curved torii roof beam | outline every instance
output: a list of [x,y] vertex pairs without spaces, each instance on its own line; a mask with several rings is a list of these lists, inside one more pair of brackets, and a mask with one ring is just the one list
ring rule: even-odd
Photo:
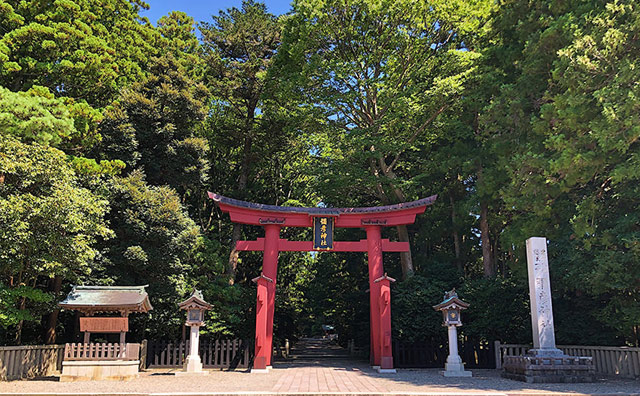
[[255,225],[280,224],[285,227],[312,227],[313,217],[326,216],[335,217],[335,227],[359,228],[368,225],[394,226],[414,223],[416,215],[424,212],[427,206],[435,202],[437,195],[410,202],[374,207],[346,208],[318,208],[290,207],[252,203],[222,196],[208,191],[209,198],[213,199],[223,212],[228,212],[232,221],[238,223]]

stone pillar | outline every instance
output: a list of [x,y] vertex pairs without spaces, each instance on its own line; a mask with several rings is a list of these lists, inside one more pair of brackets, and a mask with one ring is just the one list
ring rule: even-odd
[[530,354],[540,356],[560,356],[564,353],[556,347],[554,328],[551,293],[548,263],[546,238],[542,237],[533,237],[526,240],[527,257],[531,312],[533,335],[533,342],[534,348],[529,351]]
[[370,319],[371,349],[372,353],[370,358],[373,368],[380,368],[381,360],[380,335],[380,311],[379,307],[380,285],[374,281],[383,276],[382,244],[381,239],[381,227],[375,224],[365,227],[367,237],[369,281],[370,309]]
[[471,377],[473,372],[464,370],[464,365],[459,355],[458,349],[457,328],[455,325],[448,325],[449,355],[445,364],[445,370],[440,373],[446,377]]
[[185,370],[178,372],[174,374],[178,376],[185,375],[206,375],[209,373],[203,370],[201,359],[199,356],[199,330],[200,326],[191,325],[190,328],[190,343],[189,354],[185,360],[183,368]]
[[456,326],[448,326],[448,331],[449,351],[449,355],[447,359],[448,362],[457,363],[461,363],[461,358],[459,357],[458,346],[457,334],[457,330]]
[[189,355],[198,357],[198,361],[199,359],[199,326],[191,326],[190,335],[190,351]]
[[190,326],[190,351],[185,361],[184,368],[184,372],[189,373],[207,373],[203,372],[201,360],[199,356],[199,326]]

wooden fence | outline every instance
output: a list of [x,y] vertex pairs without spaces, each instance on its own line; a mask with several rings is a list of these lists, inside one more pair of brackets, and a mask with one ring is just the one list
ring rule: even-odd
[[10,346],[0,347],[0,380],[13,380],[25,378],[42,377],[55,375],[61,372],[64,350],[64,345],[35,345],[33,346]]
[[[199,352],[204,368],[248,368],[250,363],[250,352],[249,343],[237,339],[232,340],[219,340],[205,341],[201,340],[199,347]],[[149,340],[147,343],[147,357],[146,355],[147,368],[159,368],[182,367],[185,359],[189,352],[189,341],[184,342],[158,341]]]
[[138,360],[140,356],[140,344],[134,343],[121,344],[117,343],[66,343],[64,351],[64,361],[97,360]]
[[357,358],[367,358],[368,356],[368,350],[361,346],[356,346],[355,341],[356,340],[350,339],[347,344],[347,349],[349,353],[350,356]]
[[[448,344],[430,340],[420,342],[406,343],[398,341],[394,341],[393,346],[394,365],[399,368],[435,368],[444,367],[448,353]],[[459,352],[466,368],[495,368],[495,362],[494,343],[465,340],[459,343]]]
[[[602,375],[618,376],[628,378],[640,378],[640,348],[626,347],[586,346],[557,346],[566,354],[572,356],[592,356],[596,373]],[[524,355],[531,347],[530,345],[518,344],[502,344],[496,340],[496,368],[501,368],[505,355],[516,356]]]

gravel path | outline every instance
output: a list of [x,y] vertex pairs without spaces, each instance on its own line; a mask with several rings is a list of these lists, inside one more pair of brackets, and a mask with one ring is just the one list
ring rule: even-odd
[[326,378],[335,377],[347,383],[363,384],[363,388],[355,393],[350,386],[348,392],[359,394],[385,394],[404,395],[420,393],[434,395],[458,395],[481,394],[485,395],[552,394],[558,395],[562,393],[597,395],[611,394],[640,396],[640,380],[602,379],[595,383],[575,384],[527,384],[501,378],[497,370],[473,370],[474,378],[447,378],[440,376],[437,369],[399,369],[397,374],[379,374],[363,364],[350,362],[336,365],[331,366],[319,364],[305,366],[280,364],[267,374],[252,374],[245,371],[230,372],[213,370],[206,376],[173,376],[174,370],[153,370],[139,374],[139,378],[129,381],[91,381],[62,383],[53,378],[46,380],[28,380],[0,382],[0,394],[92,394],[135,395],[188,393],[192,395],[207,394],[278,394],[307,393],[324,394],[347,393],[346,389],[337,384],[326,389],[296,388],[286,386],[302,378],[303,384],[309,383],[305,378],[322,371]]

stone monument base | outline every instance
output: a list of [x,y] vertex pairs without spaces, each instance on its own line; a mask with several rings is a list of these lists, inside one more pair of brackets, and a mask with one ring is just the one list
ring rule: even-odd
[[509,379],[531,383],[564,383],[595,382],[595,371],[592,357],[580,357],[564,355],[540,356],[542,355],[526,355],[524,356],[505,356],[504,359],[502,376]]
[[84,381],[95,380],[130,380],[138,377],[139,360],[130,360],[126,361],[120,360],[90,361],[63,361],[60,382]]

